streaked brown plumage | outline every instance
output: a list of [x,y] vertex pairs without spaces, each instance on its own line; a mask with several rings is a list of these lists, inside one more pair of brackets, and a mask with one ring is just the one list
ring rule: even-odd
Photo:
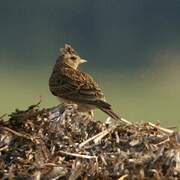
[[106,102],[103,94],[101,90],[98,86],[98,85],[91,76],[86,73],[82,72],[78,69],[78,66],[83,63],[87,61],[81,58],[77,53],[71,46],[66,44],[64,48],[62,50],[61,48],[61,53],[57,60],[50,78],[49,81],[49,86],[50,90],[54,96],[56,96],[66,104],[76,103],[78,106],[79,111],[86,112],[92,111],[93,109],[98,108],[105,112],[106,113],[114,119],[120,119],[119,116],[114,113],[111,108],[111,105]]

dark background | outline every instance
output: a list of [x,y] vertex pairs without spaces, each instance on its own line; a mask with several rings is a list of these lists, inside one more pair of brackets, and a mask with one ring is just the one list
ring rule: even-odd
[[[111,103],[116,111],[119,112],[128,119],[137,121],[142,120],[154,121],[158,120],[167,126],[179,126],[179,93],[180,87],[179,83],[180,55],[180,0],[162,0],[156,1],[150,0],[146,1],[140,0],[103,0],[99,1],[91,0],[22,0],[14,1],[6,0],[1,0],[0,5],[0,75],[1,91],[0,98],[1,102],[0,109],[0,113],[9,113],[16,108],[24,108],[29,105],[37,102],[40,96],[42,96],[42,107],[55,105],[59,102],[49,93],[48,86],[48,79],[59,52],[59,48],[64,46],[65,42],[71,44],[79,53],[84,58],[88,60],[88,64],[82,66],[83,70],[89,72],[100,84],[107,98]],[[96,116],[100,119],[105,119],[104,114],[98,112]]]

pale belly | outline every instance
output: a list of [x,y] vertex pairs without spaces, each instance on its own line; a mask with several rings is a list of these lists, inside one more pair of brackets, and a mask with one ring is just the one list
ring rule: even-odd
[[97,106],[82,103],[77,102],[62,98],[58,97],[57,97],[59,101],[66,105],[70,104],[74,104],[78,105],[78,110],[82,112],[86,112],[90,111],[97,108],[95,107]]

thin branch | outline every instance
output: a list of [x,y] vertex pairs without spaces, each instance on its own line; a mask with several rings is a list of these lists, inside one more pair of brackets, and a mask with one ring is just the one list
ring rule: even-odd
[[149,125],[155,128],[156,128],[161,131],[165,133],[170,134],[170,135],[174,133],[174,131],[166,128],[164,128],[160,126],[154,124],[150,122],[148,122],[148,126]]
[[131,125],[133,124],[124,118],[121,118],[121,121],[125,123],[126,124]]
[[4,120],[3,119],[7,114],[6,113],[0,116],[0,120]]
[[5,147],[4,145],[1,149],[0,147],[0,152],[5,150],[9,148],[9,146],[7,144]]
[[62,154],[63,154],[76,157],[88,159],[95,159],[98,157],[96,156],[83,155],[81,154],[73,153],[62,151],[58,151]]
[[0,127],[0,129],[11,132],[12,133],[16,135],[17,136],[25,138],[30,140],[32,139],[28,136],[18,132],[7,127]]
[[127,176],[128,178],[128,174],[126,174],[117,179],[120,180],[124,180]]
[[94,140],[96,144],[97,140],[96,139],[100,140],[101,139],[106,135],[113,129],[116,127],[112,127],[109,129],[107,129],[97,134],[83,142],[79,144],[79,147],[80,149],[88,143]]
[[113,127],[111,128],[106,130],[102,132],[99,136],[94,139],[94,143],[97,144],[100,140],[101,142],[101,139],[111,132],[115,127]]

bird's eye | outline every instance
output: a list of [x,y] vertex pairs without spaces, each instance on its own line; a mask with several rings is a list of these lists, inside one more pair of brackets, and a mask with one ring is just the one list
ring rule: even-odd
[[74,60],[77,58],[75,56],[71,56],[71,59]]

